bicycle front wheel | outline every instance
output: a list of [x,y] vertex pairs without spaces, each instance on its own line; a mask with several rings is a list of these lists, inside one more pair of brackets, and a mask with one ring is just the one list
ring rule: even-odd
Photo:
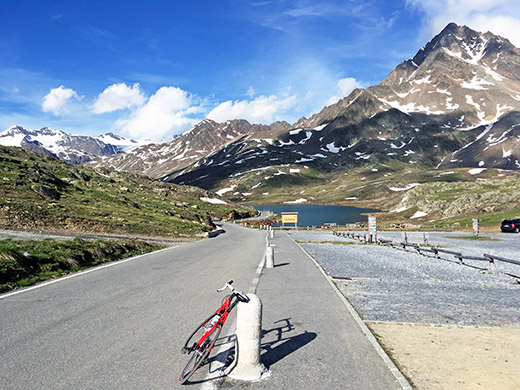
[[186,382],[186,381],[206,359],[213,348],[215,343],[219,336],[221,329],[221,325],[217,324],[201,344],[195,348],[192,355],[188,361],[181,374],[178,381],[182,384]]

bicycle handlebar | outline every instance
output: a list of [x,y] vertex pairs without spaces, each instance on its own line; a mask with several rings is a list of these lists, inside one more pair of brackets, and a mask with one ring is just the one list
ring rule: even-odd
[[233,280],[231,280],[225,284],[222,288],[218,289],[217,288],[217,292],[221,292],[225,290],[226,288],[230,288],[233,292],[234,288],[231,286],[233,282]]
[[221,289],[217,289],[217,292],[221,292],[228,288],[231,290],[232,294],[234,294],[238,295],[241,299],[239,299],[243,301],[248,303],[249,299],[243,292],[238,291],[232,286],[233,280],[228,281],[230,282],[225,283],[225,284]]

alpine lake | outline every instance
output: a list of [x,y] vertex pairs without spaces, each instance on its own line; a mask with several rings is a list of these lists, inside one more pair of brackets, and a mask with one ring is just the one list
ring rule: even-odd
[[[297,227],[320,226],[327,224],[345,225],[359,222],[368,223],[368,214],[381,211],[377,209],[359,208],[348,206],[333,206],[323,205],[301,204],[284,204],[280,205],[270,205],[252,206],[261,211],[266,210],[271,211],[279,215],[286,212],[294,213],[298,213]],[[274,226],[282,226],[280,223]],[[294,226],[294,224],[290,224],[286,226]]]

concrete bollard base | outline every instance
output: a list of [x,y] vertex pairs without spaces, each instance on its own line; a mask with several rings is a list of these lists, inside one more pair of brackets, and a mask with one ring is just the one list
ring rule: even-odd
[[237,310],[237,326],[236,330],[237,344],[237,361],[236,365],[228,375],[230,378],[239,380],[252,381],[260,380],[268,371],[263,365],[260,360],[260,346],[262,313],[262,303],[259,297],[254,294],[246,294],[249,298],[249,302],[239,302]]

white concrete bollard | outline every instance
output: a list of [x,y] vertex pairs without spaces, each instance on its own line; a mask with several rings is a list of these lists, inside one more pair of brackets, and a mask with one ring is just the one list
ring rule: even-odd
[[266,249],[266,268],[274,268],[274,248],[269,246]]
[[260,360],[261,325],[262,321],[262,303],[259,297],[254,294],[247,294],[249,302],[239,302],[237,310],[237,320],[236,333],[238,348],[236,352],[237,362],[234,368],[228,376],[234,379],[252,381],[261,379],[263,374],[267,371]]
[[271,229],[270,232],[270,238],[274,238],[274,230]]

